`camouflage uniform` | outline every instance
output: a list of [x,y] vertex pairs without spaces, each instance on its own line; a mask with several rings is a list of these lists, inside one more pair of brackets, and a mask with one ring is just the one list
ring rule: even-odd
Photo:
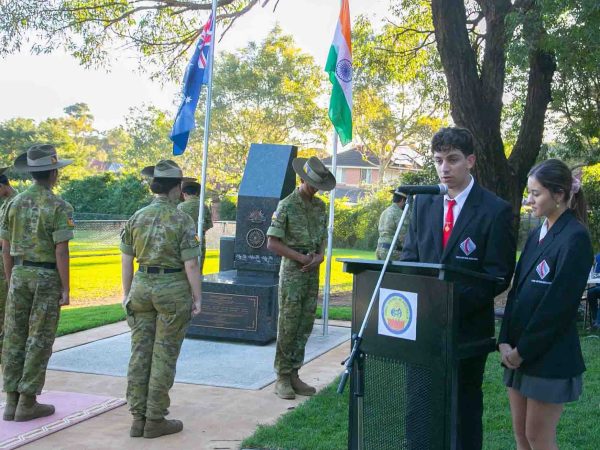
[[61,297],[61,284],[58,271],[53,269],[20,265],[18,259],[42,263],[56,263],[55,249],[57,244],[73,239],[73,208],[49,189],[35,183],[28,189],[14,198],[6,207],[0,230],[0,237],[10,242],[10,253],[15,259],[11,277],[7,303],[3,357],[4,391],[32,395],[40,394],[44,385],[46,368],[51,354],[59,317],[59,301]]
[[[294,260],[283,257],[280,270],[279,289],[279,310],[276,354],[274,367],[277,373],[283,375],[291,374],[293,370],[299,369],[303,363],[306,343],[313,327],[317,302],[319,279],[319,269],[308,272],[301,272],[302,265]],[[327,213],[324,201],[314,197],[310,202],[302,198],[297,188],[292,194],[280,201],[266,235],[279,238],[288,247],[306,254],[317,251],[326,237]]]
[[165,269],[182,269],[174,273],[147,273],[140,271],[136,272],[126,301],[127,319],[132,331],[132,343],[128,374],[127,398],[132,416],[156,420],[162,419],[170,403],[168,393],[174,382],[176,364],[187,327],[190,321],[193,299],[183,262],[198,257],[200,252],[194,224],[190,216],[180,211],[165,197],[157,197],[151,204],[135,213],[127,223],[122,233],[120,249],[124,254],[135,256],[140,266],[159,267]]
[[[389,207],[384,210],[380,216],[378,229],[379,233],[379,237],[377,245],[376,254],[377,259],[382,260],[386,258],[402,214],[402,210],[396,203],[392,203]],[[401,253],[401,240],[399,235],[396,247],[392,252],[390,260],[399,260]]]
[[[8,290],[8,284],[5,278],[3,258],[0,255],[0,363],[3,345],[4,330],[4,326],[5,308],[7,298]],[[7,206],[10,201],[16,194],[16,192],[12,192],[12,194],[6,198],[0,200],[0,227],[1,225],[3,216]]]
[[[204,208],[202,231],[203,233],[202,237],[201,258],[200,268],[202,272],[205,259],[206,249],[206,232],[213,227],[211,213],[209,208],[205,203]],[[193,196],[178,205],[178,209],[185,212],[192,217],[195,224],[196,230],[198,225],[200,198]]]

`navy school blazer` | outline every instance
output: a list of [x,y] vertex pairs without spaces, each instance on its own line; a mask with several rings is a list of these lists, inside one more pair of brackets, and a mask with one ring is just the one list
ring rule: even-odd
[[446,248],[442,246],[444,203],[444,196],[420,195],[416,196],[409,229],[404,245],[401,259],[405,261],[445,264],[491,275],[503,279],[500,283],[488,281],[456,282],[459,307],[459,341],[462,342],[493,337],[495,333],[494,322],[494,297],[508,288],[514,270],[516,246],[513,230],[512,213],[510,205],[489,191],[474,183],[454,226]]
[[516,269],[515,279],[508,297],[498,342],[516,346],[523,360],[520,370],[528,375],[546,378],[569,378],[580,374],[585,371],[576,324],[577,313],[593,260],[593,252],[588,231],[577,219],[571,210],[566,210],[550,229],[542,242],[538,244],[541,227],[533,231],[529,236]]

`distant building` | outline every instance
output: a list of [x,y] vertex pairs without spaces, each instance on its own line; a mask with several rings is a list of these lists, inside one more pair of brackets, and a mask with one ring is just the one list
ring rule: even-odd
[[88,165],[89,168],[98,172],[108,172],[119,173],[124,168],[123,164],[110,162],[106,161],[100,161],[96,159],[92,159]]
[[[336,191],[336,198],[348,197],[350,203],[355,203],[364,196],[369,187],[380,182],[380,162],[378,156],[371,154],[364,155],[357,147],[337,154],[336,175],[337,182]],[[391,165],[385,170],[384,179],[385,184],[394,184],[403,172],[422,170],[424,163],[424,157],[409,146],[397,147]],[[332,157],[323,158],[324,165],[331,170],[332,164]]]

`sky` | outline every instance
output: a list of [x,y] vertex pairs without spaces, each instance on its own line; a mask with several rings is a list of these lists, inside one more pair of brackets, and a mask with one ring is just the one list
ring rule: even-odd
[[[64,107],[79,102],[87,103],[95,117],[95,128],[105,130],[121,125],[130,108],[147,104],[171,111],[176,111],[181,86],[179,82],[164,84],[151,81],[148,75],[137,73],[137,61],[134,57],[117,52],[112,53],[114,62],[109,73],[102,69],[85,69],[72,57],[62,52],[58,52],[48,55],[33,55],[23,52],[0,59],[0,122],[13,117],[31,118],[37,121],[62,116]],[[339,0],[280,0],[277,10],[273,12],[274,0],[264,8],[258,6],[237,21],[233,28],[228,31],[221,42],[217,41],[216,58],[221,50],[231,51],[244,46],[250,41],[261,41],[278,22],[286,33],[293,35],[297,45],[315,58],[317,65],[324,66],[339,14]],[[367,14],[378,23],[388,9],[389,0],[350,0],[351,15]]]

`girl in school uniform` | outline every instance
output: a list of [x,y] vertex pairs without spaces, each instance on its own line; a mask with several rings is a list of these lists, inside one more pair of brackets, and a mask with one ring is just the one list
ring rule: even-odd
[[509,292],[498,343],[504,369],[504,383],[508,389],[514,433],[518,450],[558,449],[556,442],[556,429],[565,403],[577,400],[582,392],[582,374],[585,370],[576,324],[576,316],[593,259],[591,242],[585,223],[585,201],[578,182],[574,180],[568,167],[561,160],[551,159],[538,164],[530,171],[528,179],[528,203],[537,217],[545,217],[543,224],[529,235],[516,269],[512,288]]

